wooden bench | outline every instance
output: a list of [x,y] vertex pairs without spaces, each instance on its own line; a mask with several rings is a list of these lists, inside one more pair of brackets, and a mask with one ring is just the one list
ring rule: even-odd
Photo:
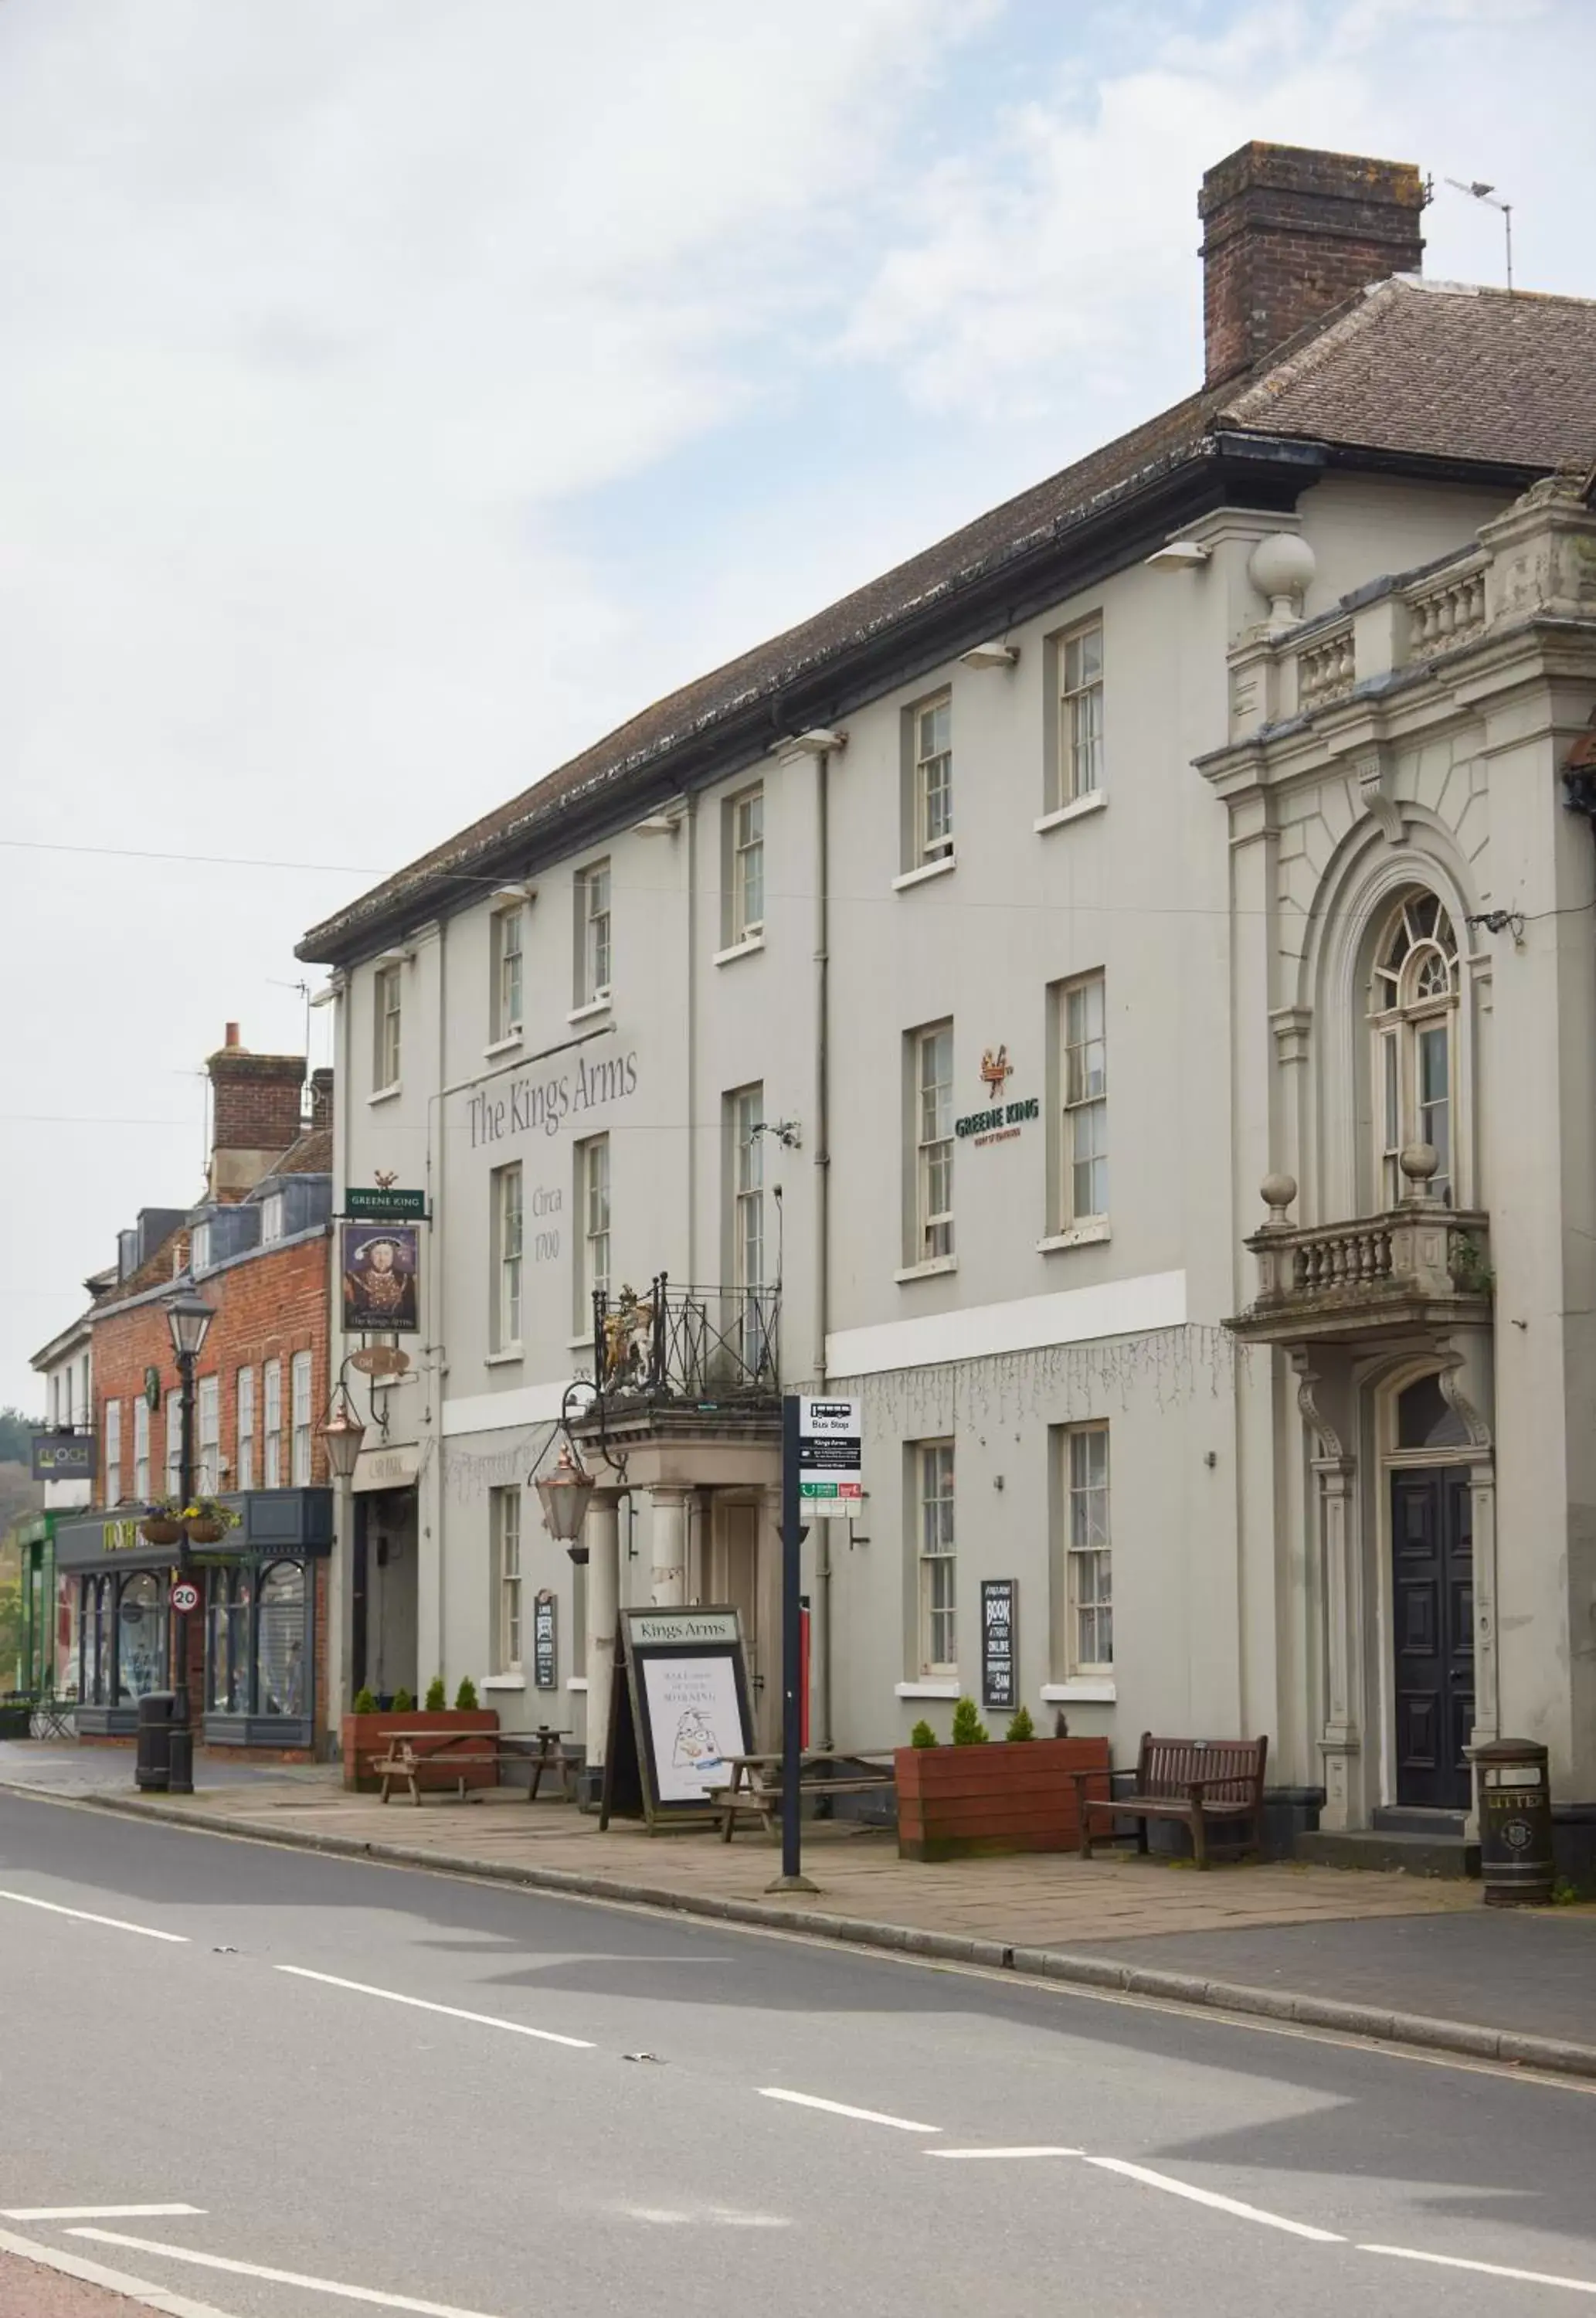
[[[1251,1837],[1240,1849],[1258,1855],[1261,1847],[1262,1801],[1268,1740],[1211,1740],[1161,1738],[1143,1733],[1135,1773],[1109,1771],[1109,1796],[1088,1795],[1087,1783],[1103,1780],[1101,1771],[1074,1774],[1080,1815],[1081,1856],[1092,1857],[1092,1820],[1134,1817],[1137,1852],[1148,1852],[1147,1821],[1155,1819],[1183,1822],[1190,1828],[1196,1865],[1208,1868],[1207,1829],[1215,1821],[1251,1821]],[[1114,1793],[1115,1781],[1132,1780],[1128,1792]]]
[[[732,1775],[729,1784],[714,1789],[713,1806],[722,1840],[730,1844],[739,1819],[758,1819],[767,1836],[778,1834],[782,1804],[781,1755],[725,1757]],[[894,1784],[891,1765],[876,1769],[862,1764],[859,1756],[809,1753],[802,1759],[799,1782],[801,1797],[877,1792]],[[840,1775],[830,1775],[829,1765],[845,1765]]]
[[391,1745],[389,1754],[372,1762],[372,1772],[381,1780],[381,1801],[387,1805],[395,1783],[408,1786],[412,1801],[419,1808],[421,1798],[421,1772],[440,1772],[457,1785],[457,1800],[465,1801],[467,1794],[466,1769],[487,1765],[498,1770],[498,1748],[468,1753],[460,1748],[418,1748],[402,1738]]

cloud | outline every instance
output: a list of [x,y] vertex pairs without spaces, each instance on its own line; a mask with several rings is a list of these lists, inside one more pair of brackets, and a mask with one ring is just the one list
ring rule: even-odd
[[[1205,168],[1252,137],[1418,159],[1433,175],[1493,175],[1517,193],[1522,282],[1573,290],[1587,280],[1583,248],[1562,157],[1579,133],[1577,83],[1567,63],[1594,47],[1585,0],[1362,0],[1342,8],[1273,4],[1195,12],[1172,3],[1128,14],[1095,13],[1099,70],[1083,70],[1079,19],[1038,40],[1038,94],[1001,110],[983,136],[899,190],[896,233],[856,301],[838,349],[847,361],[887,366],[909,398],[935,411],[1011,418],[1067,412],[1080,448],[1197,382],[1201,300],[1195,196]],[[1430,273],[1501,279],[1501,225],[1443,188],[1427,220]],[[1547,105],[1558,113],[1564,136],[1548,132]]]

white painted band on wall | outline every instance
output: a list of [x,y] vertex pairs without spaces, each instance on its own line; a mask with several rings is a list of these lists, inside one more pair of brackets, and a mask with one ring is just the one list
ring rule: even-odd
[[1141,1334],[1185,1325],[1188,1318],[1186,1272],[1176,1271],[840,1332],[827,1337],[828,1376],[844,1379]]
[[469,1396],[443,1402],[442,1431],[444,1437],[517,1428],[534,1424],[558,1421],[569,1380],[525,1387],[503,1393]]

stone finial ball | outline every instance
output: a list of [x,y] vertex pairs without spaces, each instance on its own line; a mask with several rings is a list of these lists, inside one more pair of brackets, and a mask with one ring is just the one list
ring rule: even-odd
[[1419,1142],[1404,1146],[1399,1153],[1398,1163],[1402,1172],[1410,1180],[1426,1183],[1439,1172],[1440,1163],[1439,1152],[1431,1144]]
[[1309,544],[1298,535],[1278,531],[1258,541],[1250,556],[1248,568],[1251,580],[1260,594],[1272,602],[1303,596],[1316,576],[1316,558]]
[[1295,1179],[1287,1173],[1271,1171],[1260,1183],[1260,1194],[1267,1206],[1274,1210],[1285,1211],[1296,1199],[1298,1187]]

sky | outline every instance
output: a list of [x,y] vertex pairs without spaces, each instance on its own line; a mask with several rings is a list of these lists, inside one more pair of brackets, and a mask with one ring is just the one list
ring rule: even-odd
[[311,923],[677,685],[791,623],[1193,389],[1202,369],[1197,193],[1203,170],[1252,137],[1414,161],[1437,179],[1425,271],[1441,279],[1502,281],[1502,218],[1441,181],[1489,180],[1514,202],[1515,280],[1524,288],[1596,295],[1588,227],[1596,0],[0,0],[0,1402],[43,1406],[28,1356],[73,1318],[136,1210],[199,1196],[206,1140],[203,1061],[235,1020],[247,1047],[328,1059],[329,1011],[307,1011],[293,943]]

